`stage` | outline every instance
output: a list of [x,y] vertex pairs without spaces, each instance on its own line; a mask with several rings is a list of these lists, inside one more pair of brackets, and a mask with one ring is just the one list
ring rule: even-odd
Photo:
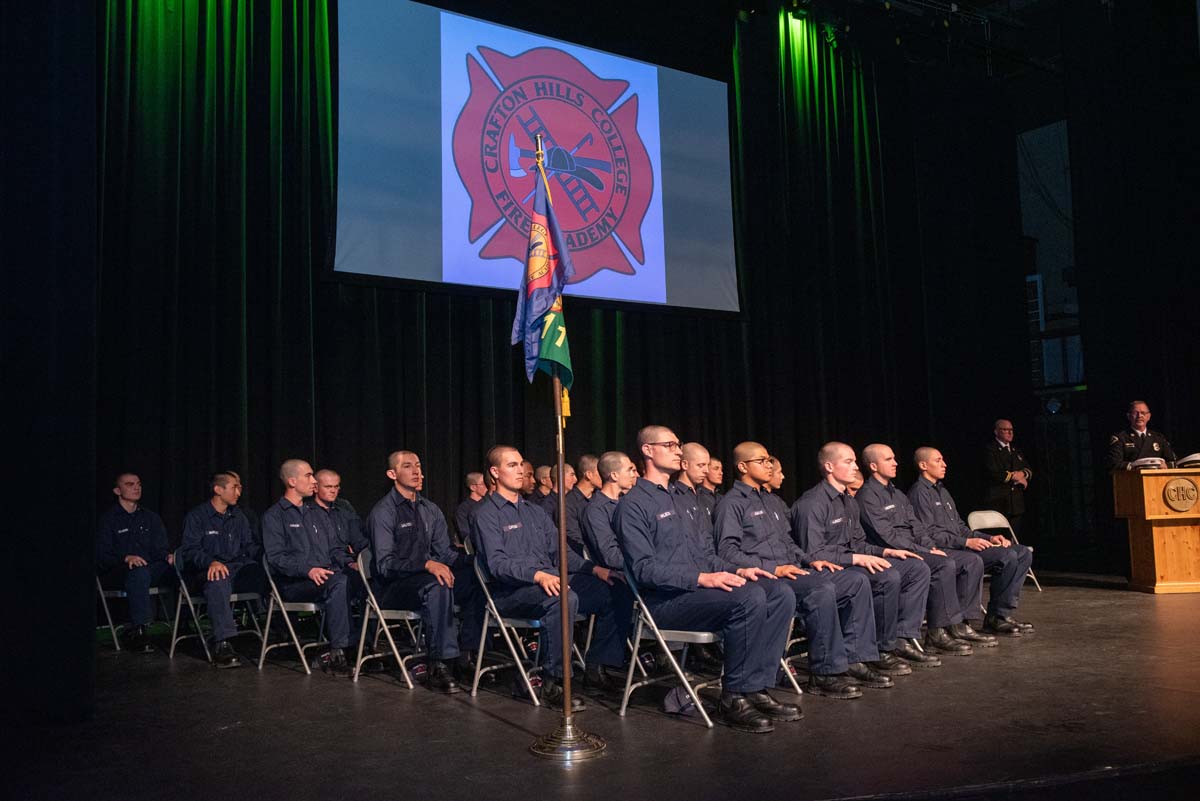
[[[662,691],[642,689],[624,720],[615,713],[619,699],[590,703],[578,721],[609,741],[605,757],[568,769],[531,757],[525,749],[535,736],[554,728],[557,713],[510,698],[506,679],[479,693],[438,696],[420,688],[410,692],[387,674],[365,674],[358,684],[317,674],[307,678],[283,652],[260,673],[252,667],[216,673],[190,652],[181,655],[116,653],[102,646],[97,658],[97,711],[84,726],[34,729],[18,750],[22,761],[6,780],[13,798],[324,798],[609,798],[698,799],[715,797],[817,799],[865,796],[1050,798],[1070,791],[1093,797],[1194,797],[1200,773],[1200,595],[1156,596],[1106,589],[1054,586],[1039,594],[1027,583],[1020,616],[1036,624],[1038,633],[963,657],[943,657],[943,667],[901,678],[894,690],[868,691],[856,702],[804,697],[805,719],[758,737],[663,715],[656,705]],[[248,655],[255,640],[245,637],[238,645]]]

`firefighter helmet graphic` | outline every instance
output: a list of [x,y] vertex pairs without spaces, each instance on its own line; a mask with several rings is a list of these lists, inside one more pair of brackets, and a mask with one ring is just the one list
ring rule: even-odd
[[469,53],[466,60],[471,92],[455,123],[452,142],[455,168],[471,200],[467,237],[473,243],[504,220],[479,251],[482,258],[525,260],[530,241],[531,207],[537,176],[534,147],[536,134],[544,136],[544,163],[558,218],[575,265],[575,284],[604,269],[633,274],[645,258],[641,229],[654,189],[650,158],[637,130],[638,95],[622,98],[629,86],[625,80],[600,78],[567,52],[542,46],[513,57],[479,46],[482,63]]

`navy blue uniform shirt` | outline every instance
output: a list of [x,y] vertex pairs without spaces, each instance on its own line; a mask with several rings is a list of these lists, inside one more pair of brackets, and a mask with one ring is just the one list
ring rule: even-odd
[[[558,575],[558,531],[541,508],[521,497],[514,504],[498,492],[486,497],[477,510],[472,523],[472,539],[478,547],[477,561],[486,580],[511,587],[525,586],[534,583],[533,576],[539,571]],[[568,573],[589,573],[593,565],[568,548],[566,553]]]
[[883,484],[873,476],[865,481],[855,498],[860,510],[860,523],[866,532],[868,540],[882,547],[908,550],[925,555],[938,545],[930,538],[927,528],[916,515],[907,496],[890,482]]
[[595,490],[582,513],[582,533],[589,555],[594,562],[606,568],[617,570],[625,570],[624,559],[615,533],[613,520],[620,500],[610,498],[601,491]]
[[699,535],[708,540],[710,549],[716,554],[717,543],[712,516],[706,510],[698,495],[696,489],[680,481],[676,481],[671,484],[671,493],[677,497],[677,503],[681,505],[687,513]]
[[966,539],[975,536],[957,512],[952,498],[942,482],[933,483],[921,475],[908,491],[908,498],[918,519],[925,524],[929,538],[940,548],[965,548]]
[[781,520],[770,493],[754,489],[739,479],[716,506],[716,534],[721,558],[743,567],[757,567],[773,573],[778,566],[788,564],[802,566],[808,562],[807,556],[788,535],[786,516]]
[[310,504],[295,505],[282,496],[279,501],[267,509],[262,518],[263,545],[271,570],[290,577],[306,577],[312,568],[319,567],[332,570],[344,566],[345,547],[331,533],[332,527],[323,524]]
[[[588,504],[589,500],[576,486],[565,497],[566,521],[566,530],[569,548],[570,547],[582,556],[585,543],[582,528],[582,515]],[[551,513],[552,520],[557,527],[558,517],[557,494],[552,494],[555,500]],[[593,490],[593,497],[597,491]]]
[[161,518],[155,513],[138,505],[132,513],[126,512],[118,501],[100,517],[98,527],[96,545],[97,568],[103,570],[118,566],[127,555],[137,555],[149,562],[165,560],[169,550],[166,530]]
[[460,543],[466,540],[470,535],[470,521],[471,517],[481,501],[468,497],[458,505],[455,510],[453,516],[455,527],[455,532]]
[[710,520],[715,521],[715,508],[723,494],[700,486],[696,488],[697,498],[701,507],[706,510]]
[[716,556],[709,536],[707,551],[703,546],[703,538],[678,495],[673,495],[667,488],[640,477],[636,484],[619,502],[613,525],[623,552],[636,582],[648,589],[686,591],[697,589],[699,574],[734,569]]
[[454,556],[444,515],[438,507],[418,492],[410,502],[394,486],[374,507],[368,517],[368,528],[371,542],[374,574],[387,579],[423,572],[427,561],[432,560],[448,565],[453,561]]
[[176,553],[176,561],[182,569],[204,570],[215,560],[227,565],[248,563],[260,557],[260,547],[249,520],[237,506],[229,506],[224,513],[219,513],[210,501],[206,501],[190,510],[185,517],[182,542]]
[[882,556],[882,547],[868,543],[860,522],[860,515],[855,499],[845,492],[838,492],[828,481],[821,481],[802,495],[793,505],[790,512],[792,531],[798,545],[814,560],[828,561],[843,567],[851,567],[853,554]]

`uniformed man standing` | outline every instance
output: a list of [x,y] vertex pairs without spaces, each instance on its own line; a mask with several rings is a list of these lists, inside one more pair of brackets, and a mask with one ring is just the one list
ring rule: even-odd
[[[461,652],[478,645],[482,608],[477,587],[473,586],[473,569],[466,554],[456,553],[451,545],[445,517],[438,507],[422,495],[423,474],[418,454],[402,449],[389,455],[387,475],[394,484],[387,494],[375,504],[368,518],[373,563],[372,572],[377,600],[384,609],[420,610],[429,653],[425,682],[430,689],[451,694],[460,690],[446,662],[460,656]],[[464,632],[460,632],[453,613],[456,599],[463,610]]]
[[189,511],[185,518],[181,545],[174,554],[185,582],[198,575],[202,582],[202,589],[212,627],[214,667],[237,668],[241,663],[230,641],[238,632],[229,597],[235,593],[257,593],[265,595],[267,581],[260,562],[261,546],[250,521],[240,508],[241,482],[235,473],[223,472],[212,475],[210,482],[211,498]]
[[[511,446],[497,445],[488,452],[488,469],[497,480],[497,491],[482,503],[473,520],[472,537],[478,548],[480,570],[489,582],[499,614],[540,619],[541,627],[540,656],[544,671],[540,699],[549,706],[562,701],[561,679],[569,666],[562,663],[561,623],[560,610],[564,605],[572,619],[577,614],[598,616],[592,643],[585,657],[585,684],[603,692],[616,686],[603,668],[619,668],[624,662],[625,644],[633,621],[627,611],[619,614],[609,586],[614,581],[609,569],[582,559],[569,547],[566,552],[571,587],[560,587],[558,533],[547,515],[519,494],[524,481],[521,454]],[[586,707],[581,697],[572,695],[573,708],[577,711]],[[566,604],[559,600],[564,591]]]
[[790,589],[768,596],[760,584],[778,579],[759,568],[734,569],[702,545],[708,540],[699,535],[678,497],[669,491],[670,476],[681,468],[681,445],[672,431],[664,426],[647,426],[639,431],[637,440],[645,474],[620,501],[614,521],[621,548],[646,605],[659,627],[721,632],[724,649],[724,672],[718,713],[730,727],[747,732],[771,732],[775,722],[801,719],[799,706],[778,703],[766,690],[776,683],[781,654],[780,634],[794,617],[795,601]]
[[[584,555],[584,540],[581,526],[583,513],[593,495],[600,487],[602,482],[597,471],[597,457],[592,454],[584,454],[577,461],[577,471],[567,468],[568,474],[567,478],[568,490],[565,500],[566,522],[568,545],[580,555]],[[555,501],[551,509],[551,518],[557,528],[559,521],[559,508],[556,495]]]
[[283,600],[298,602],[323,602],[325,607],[325,622],[330,644],[328,663],[322,662],[322,667],[336,674],[348,675],[352,672],[345,653],[350,641],[351,600],[356,592],[357,571],[349,566],[355,559],[316,515],[321,513],[304,502],[314,494],[317,483],[310,464],[300,459],[288,459],[280,466],[280,478],[285,489],[282,497],[265,512],[262,519],[264,552]]
[[1032,560],[1032,551],[1025,546],[1014,543],[1002,535],[978,537],[961,518],[943,481],[947,471],[947,465],[939,450],[924,445],[914,452],[914,461],[920,475],[908,492],[908,497],[918,518],[924,523],[931,539],[939,548],[956,557],[961,552],[974,552],[982,559],[985,570],[993,571],[989,601],[983,629],[987,633],[1016,637],[1033,631],[1032,624],[1015,621],[1011,616],[1019,604],[1020,591]]
[[1147,429],[1152,414],[1146,401],[1135,400],[1130,403],[1127,411],[1128,429],[1115,433],[1110,438],[1107,462],[1109,471],[1130,470],[1133,462],[1142,458],[1155,457],[1163,459],[1170,468],[1176,460],[1176,456],[1168,440],[1163,434]]
[[798,545],[814,559],[824,560],[864,573],[870,582],[873,599],[877,645],[881,653],[889,653],[913,666],[935,666],[941,662],[923,652],[916,644],[925,612],[930,578],[929,568],[912,551],[882,547],[868,542],[860,522],[860,515],[855,499],[846,492],[857,471],[854,450],[844,443],[831,441],[820,449],[817,459],[823,479],[803,494],[792,506],[790,512],[792,534]]
[[982,508],[998,511],[1007,518],[1015,534],[1019,535],[1025,504],[1025,494],[1032,476],[1032,471],[1022,452],[1013,445],[1014,427],[1011,421],[999,418],[994,425],[994,438],[985,448],[984,465],[987,482]]
[[971,643],[988,648],[997,644],[996,637],[976,632],[966,620],[978,618],[984,567],[982,559],[972,551],[956,551],[953,556],[939,548],[913,510],[907,496],[893,484],[899,467],[893,451],[888,445],[874,443],[863,449],[862,461],[870,476],[855,498],[860,510],[860,520],[869,540],[879,546],[913,551],[920,554],[930,569],[931,579],[926,611],[927,627],[925,646],[927,650],[963,655],[971,653]]
[[487,495],[488,491],[484,478],[484,474],[480,472],[469,472],[464,479],[468,495],[456,508],[453,517],[455,528],[453,545],[457,548],[461,548],[463,543],[470,534],[470,517],[482,499]]
[[148,653],[154,650],[145,629],[153,621],[154,611],[149,590],[154,586],[170,586],[174,581],[169,561],[168,536],[161,518],[154,512],[141,506],[142,488],[140,477],[132,473],[122,473],[115,478],[113,490],[117,502],[100,518],[96,541],[96,562],[102,585],[107,589],[122,589],[126,594],[133,629],[127,640],[131,650]]
[[801,550],[790,537],[786,512],[781,516],[768,487],[777,473],[765,447],[756,442],[743,442],[734,449],[734,465],[740,477],[718,504],[715,525],[722,558],[735,564],[754,566],[770,572],[792,588],[796,601],[796,610],[803,619],[809,645],[809,682],[805,690],[811,694],[842,699],[861,697],[854,674],[859,673],[867,684],[886,688],[892,680],[866,671],[865,663],[878,661],[870,589],[867,577],[826,561],[814,560]]

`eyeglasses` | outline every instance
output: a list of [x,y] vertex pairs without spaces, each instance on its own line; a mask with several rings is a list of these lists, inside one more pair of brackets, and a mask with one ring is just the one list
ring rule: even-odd
[[658,446],[663,447],[669,450],[681,450],[681,443],[678,441],[665,441],[663,442],[653,442],[648,444],[652,446]]
[[771,461],[771,457],[767,456],[759,458],[743,460],[744,463],[749,464],[755,463],[762,464],[767,463]]
[[1129,414],[1133,416],[1139,416],[1137,417],[1145,416],[1149,416],[1151,412],[1147,411],[1130,411]]

